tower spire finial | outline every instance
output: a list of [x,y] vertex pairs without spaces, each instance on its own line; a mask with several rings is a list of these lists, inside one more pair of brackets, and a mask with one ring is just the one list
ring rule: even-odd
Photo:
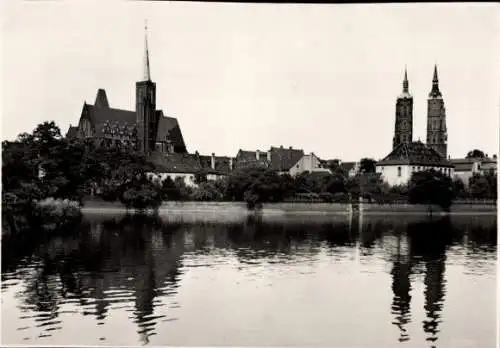
[[147,33],[147,18],[145,21],[145,43],[144,62],[144,79],[145,81],[149,81],[151,80],[150,71],[149,52],[148,48]]
[[441,97],[441,93],[439,89],[439,83],[437,69],[437,64],[434,65],[434,70],[432,84],[432,88],[430,93],[429,96],[430,97],[436,98],[437,97]]
[[407,75],[407,67],[405,63],[404,77],[403,84],[403,92],[408,93],[409,91],[409,85]]

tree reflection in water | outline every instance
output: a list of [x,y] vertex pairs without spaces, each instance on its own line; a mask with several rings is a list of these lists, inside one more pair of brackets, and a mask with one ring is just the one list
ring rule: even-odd
[[[2,279],[17,278],[23,268],[30,268],[31,276],[22,276],[25,280],[23,311],[35,319],[43,337],[61,328],[61,306],[71,302],[80,306],[84,315],[95,317],[97,325],[104,325],[111,311],[124,310],[130,314],[142,343],[149,343],[151,336],[157,334],[157,325],[159,321],[175,320],[171,299],[177,292],[181,278],[187,269],[184,264],[186,255],[202,256],[206,260],[212,260],[218,255],[233,255],[240,264],[279,264],[313,262],[322,254],[334,259],[341,249],[358,249],[361,256],[381,252],[387,254],[392,263],[390,288],[393,294],[391,312],[394,318],[393,323],[399,330],[399,341],[403,342],[411,339],[407,328],[411,320],[412,280],[420,268],[424,271],[424,307],[426,318],[421,325],[431,345],[438,339],[446,290],[445,272],[446,252],[451,246],[465,243],[471,252],[481,250],[490,252],[496,248],[496,225],[463,221],[458,224],[446,219],[421,222],[375,219],[334,221],[329,218],[290,221],[252,216],[243,221],[226,223],[169,221],[151,217],[127,217],[114,219],[96,218],[84,220],[78,231],[69,231],[67,236],[38,241],[36,245],[8,243],[9,248],[15,249],[2,254]],[[381,247],[384,236],[393,235],[397,241],[395,253]]]

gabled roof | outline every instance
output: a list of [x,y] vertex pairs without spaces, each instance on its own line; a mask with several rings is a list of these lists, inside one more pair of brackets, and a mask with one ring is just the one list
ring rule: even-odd
[[304,155],[304,151],[300,149],[293,149],[292,147],[288,148],[279,147],[271,147],[270,151],[271,153],[271,160],[270,169],[278,171],[287,171],[291,169]]
[[[276,171],[289,171],[304,155],[304,151],[300,149],[294,149],[291,147],[287,148],[281,147],[271,147],[269,151],[259,151],[259,157],[257,160],[257,151],[253,151],[239,150],[236,159],[238,168],[252,167],[257,166],[264,166]],[[268,162],[268,152],[270,152],[271,160]]]
[[454,165],[447,160],[434,149],[419,141],[415,142],[403,143],[399,145],[388,155],[382,160],[377,162],[376,166],[387,165],[411,165],[432,166],[453,167]]

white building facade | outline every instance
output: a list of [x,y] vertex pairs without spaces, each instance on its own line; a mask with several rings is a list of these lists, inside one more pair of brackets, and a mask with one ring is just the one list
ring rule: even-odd
[[443,174],[451,178],[454,176],[454,165],[443,157],[433,149],[420,142],[412,142],[407,144],[401,144],[394,149],[390,154],[376,164],[376,172],[381,174],[382,180],[392,186],[407,185],[414,173],[429,170],[434,170]]

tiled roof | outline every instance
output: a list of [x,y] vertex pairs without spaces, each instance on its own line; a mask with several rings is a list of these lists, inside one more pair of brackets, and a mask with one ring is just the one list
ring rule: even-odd
[[[241,148],[238,152],[236,157],[238,161],[242,162],[255,161],[257,160],[257,151],[251,151],[241,150]],[[267,152],[265,151],[259,151],[259,160],[262,161],[267,161]]]
[[[242,168],[258,166],[264,166],[276,171],[289,171],[304,155],[304,150],[280,147],[271,147],[269,151],[259,151],[259,159],[257,159],[257,151],[253,151],[239,150],[236,159],[236,165],[238,168]],[[270,163],[268,160],[268,152],[270,152],[271,158]]]
[[377,166],[384,165],[395,165],[399,164],[414,165],[432,166],[453,167],[454,165],[443,157],[434,149],[421,142],[410,142],[412,143],[398,145],[389,155],[377,163]]
[[201,165],[199,156],[195,154],[181,153],[155,153],[150,156],[150,160],[155,164],[157,170],[162,172],[169,173],[196,173],[202,171],[202,167]]
[[211,165],[212,161],[212,156],[208,156],[202,155],[200,158],[200,163],[205,172],[219,174],[230,174],[231,170],[230,164],[231,158],[226,156],[214,156],[215,164],[215,169],[212,169]]
[[469,158],[462,158],[458,159],[452,159],[449,161],[453,164],[455,172],[465,172],[472,171],[473,165],[474,163],[478,161],[477,159]]
[[230,162],[232,158],[225,156],[214,156],[215,162],[215,170],[211,166],[212,156],[208,156],[195,154],[181,153],[153,153],[150,157],[151,161],[156,165],[158,171],[170,173],[193,173],[202,172],[206,173],[228,175],[231,171]]
[[187,152],[186,148],[180,127],[176,118],[164,116],[162,110],[156,111],[159,118],[158,128],[157,133],[157,137],[156,141],[158,142],[167,140],[171,141],[174,146],[174,152]]
[[304,155],[304,151],[300,149],[287,148],[279,147],[271,147],[270,151],[271,153],[271,169],[278,171],[287,171],[291,169]]

